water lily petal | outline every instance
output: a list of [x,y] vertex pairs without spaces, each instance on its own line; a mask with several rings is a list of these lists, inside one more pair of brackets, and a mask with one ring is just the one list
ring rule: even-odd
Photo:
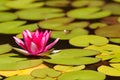
[[56,44],[59,40],[59,38],[56,39],[56,40],[45,47],[44,51],[47,51],[48,50]]
[[31,55],[37,55],[39,50],[38,51],[37,45],[33,42],[31,42],[30,49],[31,53],[30,51]]

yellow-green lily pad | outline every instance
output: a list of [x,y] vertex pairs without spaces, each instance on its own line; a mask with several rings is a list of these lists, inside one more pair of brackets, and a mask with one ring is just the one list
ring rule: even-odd
[[109,65],[116,69],[120,70],[120,63],[113,63]]
[[98,45],[99,46],[107,44],[109,42],[107,38],[99,36],[93,35],[80,35],[82,36],[77,36],[70,39],[69,42],[71,44],[75,46],[81,47],[85,47],[90,45],[91,44]]
[[10,22],[6,22],[0,23],[1,30],[0,28],[0,33],[7,34],[16,34],[20,33],[24,30],[27,29],[31,31],[33,31],[37,29],[38,28],[36,23],[30,24],[26,24],[28,25],[24,24],[27,22],[25,21],[8,21]]
[[70,2],[66,0],[67,1],[47,1],[46,0],[45,5],[55,7],[64,7],[68,6],[68,5]]
[[82,8],[74,9],[68,12],[67,15],[67,16],[78,19],[97,19],[106,17],[111,15],[111,13],[112,12],[108,11],[103,10],[103,12],[100,8],[96,7],[89,7],[87,8]]
[[98,35],[107,37],[111,37],[109,38],[114,37],[115,38],[120,37],[119,32],[120,28],[120,24],[116,24],[108,26],[100,28],[99,28],[95,30],[95,34]]
[[103,65],[100,66],[100,68],[99,66],[97,70],[100,72],[110,76],[120,76],[120,70],[116,69],[115,68]]
[[70,30],[56,31],[52,31],[51,37],[54,38],[60,38],[62,40],[68,40],[76,36],[83,35],[87,35],[88,33],[88,31],[84,29],[80,28],[75,28],[77,29]]
[[77,71],[69,72],[65,73],[58,77],[58,80],[105,80],[105,77],[107,77],[103,74],[102,73],[91,70],[80,70],[82,71]]
[[14,76],[6,78],[5,80],[35,80],[33,79],[35,78],[30,75],[22,75],[18,76]]
[[8,44],[4,44],[0,45],[0,54],[2,54],[8,52],[12,50],[12,47]]
[[96,63],[100,61],[101,60],[97,58],[87,57],[81,57],[67,58],[54,58],[56,57],[49,59],[44,59],[44,61],[49,63],[56,64],[69,65],[84,65]]
[[120,62],[120,58],[118,57],[119,58],[114,58],[109,61],[110,62],[114,63],[113,62],[115,63]]
[[21,0],[17,0],[13,1],[9,1],[5,3],[5,7],[6,6],[13,9],[22,9],[35,8],[43,6],[45,4],[42,2],[35,2],[35,0],[25,0],[27,1]]
[[85,65],[75,66],[71,66],[61,65],[58,65],[54,66],[54,69],[58,71],[64,72],[68,72],[81,70],[85,68]]
[[109,40],[114,43],[120,43],[120,38],[110,38]]
[[0,22],[9,21],[10,21],[14,20],[18,18],[16,14],[9,12],[0,12],[0,18],[1,16]]
[[51,8],[45,7],[43,8],[38,8],[28,9],[17,11],[16,13],[20,19],[34,20],[40,20],[53,18],[60,17],[62,17],[66,14],[62,12],[64,11],[63,10],[59,8]]
[[120,46],[112,44],[106,44],[108,45],[98,46],[92,45],[85,48],[86,49],[90,49],[95,50],[101,52],[101,54],[96,55],[97,58],[101,58],[103,60],[108,60],[114,58],[118,58],[120,56],[119,52],[120,54]]
[[100,28],[103,27],[107,26],[107,24],[98,22],[90,24],[89,28],[92,29]]
[[35,70],[30,74],[34,77],[41,78],[45,78],[49,76],[49,77],[53,77],[53,78],[58,76],[62,73],[60,72],[59,72],[51,68],[45,68],[41,69],[37,69]]
[[98,51],[87,49],[64,49],[59,52],[55,54],[51,55],[49,55],[49,57],[54,58],[74,58],[79,57],[77,58],[88,56],[93,56],[101,53]]
[[91,0],[82,0],[78,1],[79,0],[75,1],[72,3],[73,8],[74,7],[85,7],[83,6],[96,7],[102,6],[106,3],[104,1],[100,0],[93,0],[95,1]]

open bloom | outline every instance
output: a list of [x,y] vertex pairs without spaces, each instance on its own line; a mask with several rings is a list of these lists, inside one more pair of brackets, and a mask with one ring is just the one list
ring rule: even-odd
[[51,32],[47,30],[44,32],[37,30],[34,32],[30,32],[29,30],[25,30],[25,32],[24,30],[22,34],[23,36],[23,40],[25,41],[23,41],[20,39],[14,36],[15,37],[13,37],[18,45],[24,49],[20,49],[16,48],[16,51],[17,49],[20,53],[21,52],[26,55],[31,55],[38,56],[42,55],[42,53],[46,52],[51,48],[58,42],[59,38],[58,38],[54,41],[48,45],[47,44],[48,41],[50,37]]

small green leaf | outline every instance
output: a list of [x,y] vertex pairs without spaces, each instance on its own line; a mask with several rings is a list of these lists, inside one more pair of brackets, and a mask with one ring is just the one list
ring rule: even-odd
[[12,47],[8,44],[4,44],[0,45],[0,54],[2,54],[8,52],[12,50]]

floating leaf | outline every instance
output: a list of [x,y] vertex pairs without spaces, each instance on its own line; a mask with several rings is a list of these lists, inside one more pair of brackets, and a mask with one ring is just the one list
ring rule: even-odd
[[105,75],[101,73],[95,71],[89,70],[80,70],[82,71],[77,71],[69,72],[62,74],[59,78],[58,76],[58,80],[104,80],[105,79]]
[[11,49],[12,51],[12,47],[8,44],[3,44],[1,45],[0,46],[0,54],[2,54],[10,51]]
[[65,14],[61,12],[64,10],[57,8],[35,8],[33,9],[27,9],[15,12],[17,13],[15,14],[17,14],[19,18],[23,19],[32,20],[39,20],[46,19],[59,17],[63,17]]
[[90,0],[92,1],[86,0],[83,0],[79,1],[74,1],[72,4],[73,7],[79,7],[90,6],[94,7],[92,6],[99,6],[97,7],[102,6],[104,5],[104,1],[98,0],[93,0],[95,1]]
[[43,79],[39,78],[35,78],[34,80],[54,80],[56,79],[49,77],[47,77]]
[[16,14],[9,12],[0,12],[0,18],[1,16],[0,22],[6,21],[10,21],[14,20],[18,18]]
[[21,9],[34,8],[43,6],[45,4],[42,2],[33,2],[36,0],[29,0],[25,1],[21,0],[17,0],[13,1],[9,1],[4,5],[10,8],[17,9]]
[[81,70],[85,68],[85,65],[75,66],[69,66],[61,65],[57,65],[53,67],[55,68],[53,69],[63,72],[68,72]]
[[69,6],[67,5],[71,2],[67,1],[46,1],[46,3],[44,3],[48,6],[57,7],[64,7]]
[[33,80],[35,78],[29,75],[21,75],[19,76],[14,76],[6,78],[5,80]]
[[100,72],[110,76],[120,76],[120,70],[118,70],[114,68],[107,66],[103,65],[99,67],[98,70]]
[[110,4],[106,4],[103,8],[105,10],[112,12],[112,14],[116,15],[120,15],[120,12],[118,11],[120,6],[120,4],[116,3],[108,3]]
[[88,33],[88,31],[84,29],[80,28],[76,29],[75,29],[68,31],[70,30],[58,31],[52,31],[52,33],[51,37],[54,38],[60,38],[62,40],[67,40],[72,38],[76,36],[83,35],[87,35]]
[[68,58],[54,58],[56,57],[49,59],[44,59],[44,61],[50,63],[54,64],[58,64],[71,65],[84,65],[96,63],[100,61],[100,59],[89,57],[82,57]]
[[120,38],[110,38],[109,40],[114,43],[120,43]]
[[74,58],[79,57],[77,58],[88,56],[93,56],[100,53],[100,52],[94,50],[84,49],[64,49],[59,52],[55,54],[49,56],[49,57],[54,58]]
[[95,31],[95,34],[98,35],[108,37],[120,37],[119,33],[120,29],[120,24],[116,24],[114,25],[108,26],[100,28]]
[[114,58],[109,61],[110,62],[120,62],[120,58]]
[[107,24],[98,22],[90,24],[89,28],[90,26],[90,29],[94,29],[103,27],[107,26]]
[[99,36],[93,35],[80,35],[82,36],[78,36],[71,38],[73,39],[70,39],[69,43],[75,46],[81,47],[85,47],[90,45],[88,44],[92,44],[100,46],[103,45],[107,44],[109,42],[107,38]]
[[116,69],[120,70],[120,63],[114,63],[109,65]]
[[101,9],[97,7],[89,7],[87,8],[82,8],[74,9],[68,12],[67,15],[70,17],[80,19],[97,19],[106,17],[111,15],[111,12],[109,11],[101,11]]
[[38,28],[36,23],[24,25],[25,23],[25,21],[8,21],[10,22],[6,22],[0,23],[1,29],[0,28],[0,33],[7,34],[15,34],[20,33],[24,30],[27,29],[31,31],[36,30]]
[[95,50],[101,52],[101,54],[96,55],[97,58],[101,58],[103,60],[107,60],[117,57],[119,57],[120,55],[119,56],[120,50],[120,46],[112,44],[106,44],[108,45],[98,46],[92,45],[85,48],[86,49],[90,49]]
[[56,77],[60,75],[62,73],[60,72],[59,72],[51,68],[44,68],[42,69],[37,69],[32,72],[31,75],[35,77],[42,78],[46,78],[47,76],[52,77]]

